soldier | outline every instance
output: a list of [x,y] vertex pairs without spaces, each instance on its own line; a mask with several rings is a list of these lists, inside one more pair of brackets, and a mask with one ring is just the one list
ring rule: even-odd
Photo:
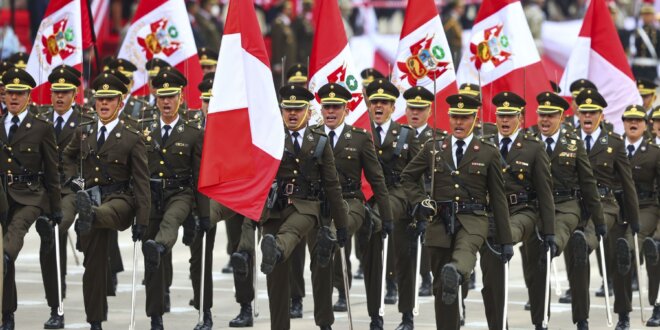
[[[434,100],[434,94],[422,86],[417,86],[409,89],[404,92],[403,97],[406,101],[407,105],[405,113],[408,124],[415,130],[415,135],[413,142],[419,150],[426,141],[434,137],[434,128],[427,123],[431,114],[431,106]],[[432,296],[432,282],[429,256],[427,248],[422,248],[420,274],[422,281],[418,294],[421,296]],[[431,182],[429,172],[424,177],[424,186],[426,191],[429,191]],[[435,129],[435,137],[440,136],[446,136],[447,132],[439,129]]]
[[[571,130],[562,127],[563,113],[570,105],[560,96],[552,92],[544,92],[537,95],[539,121],[537,137],[544,143],[546,152],[549,156],[553,182],[553,192],[555,207],[555,239],[557,251],[556,255],[572,250],[571,258],[566,259],[568,264],[584,267],[588,258],[587,247],[582,231],[575,231],[579,224],[581,211],[589,212],[596,227],[596,231],[601,238],[605,235],[607,228],[604,224],[602,206],[589,160],[583,145]],[[544,318],[544,299],[546,275],[538,265],[538,257],[546,252],[546,248],[538,238],[533,236],[523,244],[527,250],[524,271],[528,289],[532,322],[537,329],[542,329],[541,325]],[[582,320],[574,314],[573,321],[575,323]],[[585,319],[577,327],[588,326]],[[571,235],[577,238],[568,246]],[[588,294],[585,298],[588,307]]]
[[660,45],[659,34],[656,25],[655,9],[652,4],[644,3],[641,8],[640,13],[642,23],[642,27],[636,29],[634,36],[634,46],[632,66],[633,75],[639,79],[646,79],[654,82],[657,77],[658,54],[660,51]]
[[[494,96],[492,101],[496,108],[497,134],[486,137],[500,148],[503,177],[505,186],[504,190],[509,208],[512,239],[513,244],[535,238],[543,241],[544,246],[551,250],[551,258],[556,250],[554,234],[554,223],[555,209],[553,201],[552,186],[548,155],[545,151],[545,146],[539,139],[520,130],[521,114],[526,102],[519,96],[511,92],[502,92]],[[503,323],[504,293],[502,284],[505,280],[500,258],[485,244],[481,249],[481,267],[483,274],[483,286],[482,293],[488,324],[491,329],[500,328]],[[531,263],[532,267],[548,266],[546,254],[536,256],[543,263]]]
[[145,67],[147,71],[149,79],[148,78],[149,95],[146,99],[148,107],[155,107],[155,92],[152,87],[151,83],[153,78],[157,75],[162,68],[171,67],[169,63],[164,60],[155,57],[150,60],[146,62]]
[[[513,255],[508,211],[500,162],[500,157],[496,147],[485,140],[475,137],[473,133],[479,101],[467,95],[452,95],[447,98],[452,133],[451,137],[440,137],[427,141],[414,159],[406,167],[401,175],[404,188],[412,203],[415,217],[408,229],[412,236],[423,234],[429,221],[425,244],[429,250],[434,278],[435,312],[436,325],[438,329],[460,329],[457,298],[459,285],[468,279],[476,263],[476,254],[487,238],[488,230],[487,207],[491,207],[495,216],[496,238],[502,245],[502,260],[507,263]],[[430,169],[433,173],[433,188],[429,197],[418,183]]]
[[151,329],[163,329],[162,315],[165,311],[166,270],[160,259],[171,253],[177,238],[179,228],[190,213],[194,202],[199,212],[200,222],[204,221],[208,223],[209,213],[208,199],[194,189],[199,175],[203,137],[203,131],[196,125],[190,124],[178,115],[178,110],[182,97],[182,90],[188,83],[182,77],[164,72],[154,78],[153,86],[156,90],[156,97],[160,115],[159,120],[151,124],[143,133],[148,154],[152,202],[150,220],[142,249],[145,258],[146,312],[151,318]]
[[643,102],[642,106],[647,116],[650,118],[656,98],[656,90],[657,86],[655,82],[643,79],[637,79],[637,84],[638,90]]
[[0,61],[0,115],[3,115],[7,113],[7,107],[5,101],[5,87],[1,81],[2,76],[9,70],[14,67],[13,64],[12,64],[7,61]]
[[648,319],[646,325],[652,327],[660,326],[660,306],[655,304],[660,278],[660,266],[658,262],[658,241],[660,241],[660,233],[657,229],[659,215],[657,193],[657,183],[660,178],[660,147],[659,147],[643,137],[646,132],[647,118],[644,106],[632,105],[627,107],[622,116],[625,132],[625,145],[631,165],[639,203],[640,229],[639,235],[642,243],[641,248],[645,256],[648,279],[648,299],[650,304],[654,306],[652,317]]
[[10,63],[14,65],[13,66],[20,69],[24,69],[27,67],[27,63],[29,58],[29,54],[25,52],[18,52],[13,54],[6,60]]
[[297,63],[288,68],[286,73],[287,83],[290,84],[305,88],[307,88],[308,76],[308,68],[304,64]]
[[388,255],[388,262],[393,268],[384,267],[388,273],[385,302],[392,304],[396,303],[398,285],[399,311],[402,315],[402,321],[398,328],[407,329],[414,327],[412,311],[416,293],[414,288],[415,270],[415,259],[409,248],[399,248],[411,246],[407,229],[411,221],[408,211],[409,204],[408,197],[402,188],[400,175],[404,168],[413,158],[419,150],[417,145],[413,141],[415,137],[415,132],[410,126],[399,124],[391,119],[395,101],[399,95],[399,91],[392,83],[385,79],[377,79],[368,85],[367,92],[369,103],[369,109],[372,121],[372,130],[379,159],[384,175],[389,194],[393,218],[383,220],[393,220],[392,223],[383,222],[384,231],[388,234],[391,244],[388,252],[392,250],[393,260]]
[[[577,95],[583,90],[587,88],[597,89],[594,83],[587,79],[578,79],[571,83],[569,87],[572,97],[572,102],[570,108],[575,112],[577,112],[577,105],[575,102]],[[579,126],[579,120],[576,114],[572,114],[574,115],[564,116],[564,124],[568,126],[573,129],[577,129]]]
[[298,44],[296,61],[301,62],[308,62],[311,53],[312,43],[314,35],[313,12],[313,6],[314,2],[311,0],[302,0],[302,12],[296,15],[291,25],[293,31]]
[[283,77],[286,66],[286,62],[292,62],[296,61],[297,44],[297,40],[291,25],[291,13],[292,9],[290,3],[285,1],[280,4],[280,12],[272,24],[270,34],[272,41],[272,51],[271,60],[274,80],[276,87],[283,85]]
[[[14,313],[17,308],[17,296],[15,280],[15,268],[14,264],[23,245],[24,237],[31,226],[40,215],[47,215],[51,221],[58,223],[62,222],[60,179],[57,168],[58,164],[54,129],[49,124],[26,111],[30,101],[31,91],[36,85],[34,79],[24,70],[14,67],[3,75],[2,80],[6,90],[5,100],[8,112],[3,118],[2,130],[4,134],[0,134],[0,142],[6,161],[1,162],[0,171],[7,197],[9,214],[2,224],[4,236],[4,251],[3,258],[5,269],[4,279],[2,329],[14,329]],[[8,210],[0,206],[0,210]]]
[[370,83],[374,81],[375,79],[379,79],[384,78],[383,74],[381,73],[377,70],[373,68],[367,68],[361,71],[362,84],[363,86],[363,91],[362,91],[365,103],[368,108],[369,104],[368,97],[366,91],[366,89]]
[[[282,115],[286,130],[284,155],[276,177],[277,185],[277,198],[265,208],[262,220],[264,235],[261,245],[263,256],[261,271],[267,275],[267,279],[272,329],[290,329],[288,308],[289,296],[289,257],[301,238],[307,236],[313,229],[318,228],[320,219],[320,207],[319,196],[323,192],[329,203],[330,215],[337,229],[337,243],[341,246],[345,245],[346,235],[347,211],[342,200],[341,189],[337,176],[332,149],[325,134],[307,127],[310,114],[309,101],[313,99],[313,94],[304,88],[288,85],[280,88]],[[313,251],[311,264],[312,269],[327,266],[332,256],[332,245],[326,223],[319,232],[318,243],[309,247]],[[313,278],[315,289],[320,288],[317,284],[324,285]],[[330,325],[318,324],[323,329],[330,329]],[[331,281],[328,285],[331,292]]]
[[207,47],[201,47],[198,51],[199,60],[201,65],[202,71],[205,74],[216,71],[217,62],[219,54]]
[[58,295],[58,276],[53,235],[59,235],[60,249],[60,259],[62,298],[66,295],[66,258],[67,254],[66,243],[69,229],[73,222],[76,214],[75,205],[75,194],[72,188],[73,181],[77,176],[77,170],[75,164],[65,162],[61,153],[71,140],[78,125],[83,117],[79,106],[74,103],[80,83],[80,72],[68,66],[64,66],[55,69],[48,77],[51,87],[52,113],[44,113],[42,118],[53,125],[55,132],[55,137],[58,153],[58,166],[61,189],[61,206],[63,217],[58,227],[58,232],[54,233],[52,224],[42,218],[38,219],[36,225],[37,230],[41,237],[40,262],[42,277],[47,303],[51,310],[50,317],[44,324],[44,329],[59,329],[64,328],[64,316],[58,315],[59,300]]
[[[129,92],[126,94],[124,102],[125,103],[124,107],[121,111],[121,118],[129,115],[133,118],[139,118],[141,111],[146,105],[146,103],[143,99],[135,97],[129,93],[132,91],[134,82],[133,79],[133,74],[138,68],[131,62],[122,58],[118,58],[108,63],[109,69],[113,69],[122,74],[128,79],[127,88]],[[137,126],[133,127],[137,129]]]
[[126,86],[116,77],[108,73],[104,73],[93,81],[92,87],[95,91],[96,109],[99,120],[85,130],[80,129],[66,148],[63,153],[67,160],[76,163],[82,162],[81,171],[87,190],[76,192],[76,205],[79,216],[76,226],[81,239],[81,249],[85,255],[83,281],[83,292],[86,316],[92,330],[102,329],[101,322],[107,319],[107,308],[106,287],[97,283],[105,283],[109,274],[108,255],[110,233],[119,230],[124,230],[132,226],[133,238],[134,242],[144,239],[149,221],[149,213],[151,201],[149,187],[149,176],[146,149],[139,132],[120,122],[117,116],[123,104],[122,95],[128,92]]
[[[639,206],[630,167],[622,138],[614,133],[601,129],[599,124],[603,117],[603,110],[608,106],[605,100],[595,89],[586,89],[580,92],[575,100],[578,105],[578,115],[580,122],[580,136],[584,142],[600,195],[605,222],[609,234],[604,241],[606,265],[601,265],[602,270],[612,277],[615,300],[613,309],[619,316],[618,329],[629,329],[629,313],[632,309],[631,302],[632,298],[631,255],[630,233],[628,227],[635,234],[639,232]],[[589,261],[587,257],[585,267],[574,264],[575,269],[571,271],[571,265],[567,265],[567,271],[574,303],[574,320],[580,321],[588,319],[588,305]],[[592,250],[596,248],[591,228],[593,224],[589,223],[586,232]],[[621,207],[624,211],[623,217],[619,216]],[[577,300],[586,296],[587,300]],[[580,239],[575,235],[573,239]]]

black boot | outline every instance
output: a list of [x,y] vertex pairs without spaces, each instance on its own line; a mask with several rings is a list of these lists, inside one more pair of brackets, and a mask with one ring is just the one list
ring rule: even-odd
[[249,270],[249,260],[250,255],[245,251],[236,251],[231,256],[230,262],[234,275],[239,279],[243,280],[247,279]]
[[102,328],[101,321],[93,321],[88,323],[90,323],[90,330],[102,330]]
[[422,275],[422,282],[419,289],[418,294],[421,297],[431,296],[432,294],[432,281],[430,272]]
[[338,312],[346,312],[347,310],[347,303],[345,294],[343,290],[339,290],[338,298],[337,302],[333,305],[333,311]]
[[199,324],[195,326],[194,330],[212,330],[213,324],[211,311],[206,309],[203,313],[203,323]]
[[233,267],[231,263],[232,262],[228,262],[222,269],[222,273],[225,274],[232,274],[234,272]]
[[151,316],[151,330],[164,330],[163,321],[162,316],[158,315],[159,316]]
[[331,326],[329,325],[323,325],[325,326],[320,326],[319,329],[322,330],[332,330]]
[[629,330],[630,328],[630,323],[629,314],[627,313],[621,313],[623,314],[619,314],[619,320],[615,328],[615,330]]
[[660,327],[660,306],[654,306],[652,315],[646,323],[647,328],[648,327]]
[[142,249],[145,259],[145,272],[155,272],[160,265],[162,255],[165,253],[166,249],[162,244],[158,243],[153,240],[148,240],[142,244]]
[[587,330],[589,329],[588,322],[587,320],[577,321],[577,330]]
[[302,318],[302,311],[303,307],[302,302],[302,298],[292,298],[291,302],[290,311],[290,317],[291,319]]
[[94,218],[94,211],[92,206],[92,202],[89,195],[84,191],[77,191],[75,199],[76,204],[76,208],[78,211],[78,219],[76,225],[79,235],[86,235],[90,232]]
[[616,262],[617,270],[619,274],[624,275],[628,273],[631,269],[631,262],[632,262],[631,258],[630,247],[626,239],[622,238],[618,238],[615,245],[616,257]]
[[414,330],[414,325],[413,316],[412,312],[404,312],[402,315],[402,321],[399,325],[395,330]]
[[535,325],[535,330],[547,330],[547,328],[545,328],[540,324],[535,324],[534,327]]
[[253,327],[253,321],[252,308],[251,304],[247,303],[241,304],[241,309],[238,315],[233,319],[229,323],[229,327]]
[[570,304],[572,301],[572,297],[570,287],[569,289],[565,291],[565,292],[559,299],[559,303],[568,304]]
[[353,278],[356,279],[364,279],[364,274],[362,264],[360,264],[356,272],[354,273]]
[[398,297],[398,292],[396,284],[393,279],[386,279],[386,295],[384,299],[384,303],[392,305],[397,303]]
[[14,313],[9,312],[11,313],[3,313],[2,321],[3,321],[2,327],[0,329],[5,330],[14,330],[15,326],[14,315]]
[[458,272],[456,268],[453,264],[449,263],[444,266],[441,271],[441,278],[443,287],[442,298],[443,303],[448,305],[453,304],[456,300],[459,294],[458,290],[459,286],[462,281],[461,276]]
[[261,245],[262,255],[261,272],[267,275],[271,273],[276,263],[278,262],[282,255],[281,249],[277,246],[276,240],[274,236],[270,234],[267,234],[263,236]]
[[370,328],[368,329],[373,330],[384,330],[384,325],[383,318],[380,316],[371,316]]
[[51,312],[50,317],[44,324],[44,329],[63,329],[65,324],[64,321],[64,316],[59,316],[58,313],[58,307],[53,307],[55,308],[51,308]]

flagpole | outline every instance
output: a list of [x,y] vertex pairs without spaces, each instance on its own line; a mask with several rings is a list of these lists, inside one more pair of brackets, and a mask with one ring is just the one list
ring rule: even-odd
[[[83,0],[81,1],[86,1],[86,6],[88,17],[89,27],[91,31],[92,42],[94,50],[94,55],[97,72],[101,70],[99,55],[97,44],[96,33],[95,29],[94,24],[93,16],[91,8],[91,0]],[[90,79],[91,77],[91,71],[90,73]]]

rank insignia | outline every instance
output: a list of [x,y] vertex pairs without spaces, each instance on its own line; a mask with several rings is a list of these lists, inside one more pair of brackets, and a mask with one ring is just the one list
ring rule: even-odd
[[75,127],[75,123],[73,122],[72,122],[68,125],[72,128]]
[[307,139],[311,142],[315,141],[314,140],[313,134],[312,136],[311,134],[307,136]]
[[481,148],[477,145],[476,145],[473,147],[474,151],[479,151],[480,149]]
[[398,132],[395,128],[393,131],[392,129],[392,133],[395,135],[399,133]]
[[614,150],[610,147],[607,148],[607,153],[612,153],[613,151]]
[[178,132],[183,132],[184,128],[183,126],[179,126],[177,129]]
[[567,146],[567,150],[572,151],[577,151],[577,145],[575,144],[571,144]]
[[352,135],[350,132],[348,132],[344,135],[345,139],[351,139]]
[[641,146],[640,150],[643,152],[647,151],[646,150],[646,147],[645,146]]
[[27,123],[26,126],[26,128],[29,128],[27,129],[31,128],[32,124],[31,126],[31,123]]
[[524,174],[520,173],[519,175],[518,173],[518,179],[520,180],[524,180]]
[[519,141],[517,144],[516,142],[516,147],[519,148],[523,147],[522,146],[522,145]]

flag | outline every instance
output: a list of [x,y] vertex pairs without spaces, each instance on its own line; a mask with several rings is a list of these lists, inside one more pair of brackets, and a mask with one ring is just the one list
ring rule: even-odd
[[[82,72],[83,46],[82,48],[83,32],[81,26],[81,0],[54,0],[49,3],[39,27],[27,65],[26,70],[35,80],[37,85],[31,93],[32,101],[38,104],[51,104],[50,82],[48,84],[48,77],[53,68],[61,64],[67,64]],[[83,98],[82,87],[80,88],[77,101],[82,102]]]
[[141,0],[138,5],[135,14],[118,54],[118,58],[122,58],[128,60],[136,65],[138,69],[133,76],[134,84],[132,90],[132,95],[148,95],[148,73],[145,67],[146,62],[155,57],[161,58],[176,68],[188,78],[188,84],[184,89],[184,98],[190,108],[197,108],[201,107],[200,93],[197,87],[203,77],[196,47],[184,0]]
[[230,0],[228,13],[214,81],[207,120],[198,188],[201,192],[238,213],[255,220],[259,219],[267,196],[278,169],[284,150],[284,130],[277,99],[268,56],[256,17],[253,1],[244,0]]
[[[436,107],[431,116],[438,115],[436,120],[430,119],[431,126],[448,129],[448,106],[445,101],[447,96],[457,93],[458,89],[452,56],[434,0],[409,0],[407,6],[392,76],[392,81],[402,93],[409,88],[416,86],[422,86],[436,95]],[[394,120],[405,120],[406,103],[401,95],[396,101],[395,110],[392,116]]]
[[[91,28],[90,28],[92,23],[90,17],[90,9],[89,4],[90,6],[89,0],[81,0],[81,23],[83,34],[82,38],[83,50],[93,46],[93,40]],[[96,14],[92,11],[92,15]],[[106,15],[107,13],[107,7],[106,9]],[[97,18],[92,18],[95,20]]]
[[542,65],[540,57],[526,19],[520,2],[516,0],[492,0],[483,2],[476,17],[472,32],[468,51],[464,52],[457,74],[459,83],[470,83],[481,84],[483,111],[483,120],[489,122],[495,122],[495,107],[491,102],[493,96],[504,91],[514,92],[524,98],[527,103],[525,117],[525,124],[529,126],[536,123],[536,95],[542,92],[552,90],[549,81]]
[[311,105],[316,112],[320,111],[317,91],[325,84],[332,82],[344,85],[352,94],[353,98],[348,103],[349,113],[345,119],[346,123],[360,127],[370,129],[369,118],[366,105],[363,100],[361,77],[356,70],[346,35],[337,0],[319,0],[315,2],[314,13],[315,22],[312,48],[309,67],[309,88],[316,96]]
[[82,0],[91,3],[91,8],[93,19],[94,31],[98,39],[100,35],[104,25],[108,23],[110,18],[109,11],[110,0]]
[[636,104],[641,105],[642,101],[636,86],[636,83],[629,65],[621,42],[604,0],[592,0],[587,9],[577,42],[575,43],[560,83],[562,90],[562,95],[571,96],[569,89],[570,84],[576,80],[586,78],[593,82],[606,100],[608,104],[604,111],[605,119],[612,123],[616,132],[623,133],[623,128],[621,118],[623,112],[628,105]]

